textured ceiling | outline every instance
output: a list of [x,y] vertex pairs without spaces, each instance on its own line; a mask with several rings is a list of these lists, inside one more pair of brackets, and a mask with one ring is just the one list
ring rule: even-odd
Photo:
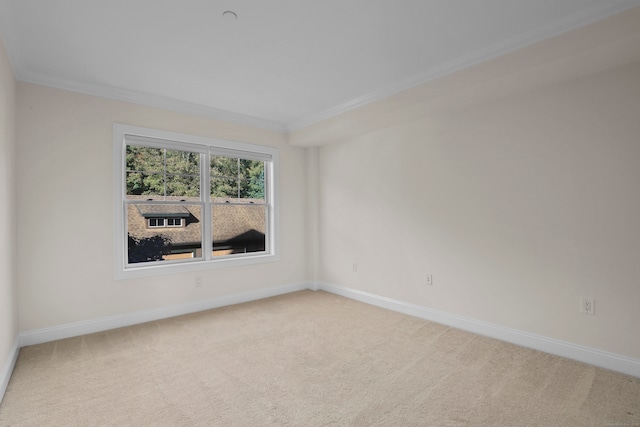
[[[640,0],[327,0],[319,1],[291,0],[0,0],[0,35],[8,51],[18,80],[37,83],[281,130],[293,130],[482,61],[638,5]],[[239,16],[235,22],[222,17],[225,10],[233,10]]]

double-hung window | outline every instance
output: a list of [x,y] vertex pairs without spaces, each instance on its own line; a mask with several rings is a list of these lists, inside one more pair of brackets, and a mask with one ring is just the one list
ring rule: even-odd
[[123,125],[114,125],[115,207],[116,229],[116,277],[123,278],[269,261],[277,259],[277,184],[278,152],[275,148]]

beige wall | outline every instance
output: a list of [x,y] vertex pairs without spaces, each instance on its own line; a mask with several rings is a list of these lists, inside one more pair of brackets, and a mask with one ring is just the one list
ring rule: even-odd
[[15,216],[13,163],[15,140],[14,133],[15,111],[15,89],[16,85],[12,68],[3,45],[0,40],[0,237],[0,373],[5,366],[9,359],[11,350],[15,344],[18,331],[17,285],[15,273]]
[[[27,331],[69,323],[191,302],[304,281],[306,277],[305,244],[305,149],[288,146],[283,134],[86,95],[19,82],[17,94],[17,154],[18,252],[20,331]],[[280,262],[128,280],[114,280],[113,239],[114,228],[113,195],[112,127],[114,122],[211,137],[279,147],[281,163],[280,243]],[[202,276],[203,287],[195,287],[195,275]]]
[[[640,359],[640,340],[636,339],[640,315],[637,304],[640,299],[640,190],[640,62],[500,99],[455,109],[450,106],[414,121],[352,138],[345,142],[319,148],[319,207],[321,280],[463,316]],[[596,298],[596,317],[579,314],[579,297]],[[425,286],[425,274],[433,274],[435,285]],[[352,262],[358,262],[358,273],[352,271]]]
[[[341,285],[464,316],[640,359],[640,344],[634,333],[640,314],[635,305],[640,299],[640,241],[638,183],[640,179],[640,82],[638,9],[612,21],[573,32],[418,87],[291,134],[289,143],[305,146],[341,141],[331,146],[292,148],[283,134],[132,104],[24,83],[16,85],[4,50],[0,48],[0,233],[0,368],[19,330],[26,331],[191,302],[309,280]],[[281,151],[281,259],[276,263],[118,281],[113,278],[112,129],[113,122],[279,147]],[[596,317],[578,314],[579,296],[596,298]],[[434,286],[424,285],[427,273],[434,275]],[[202,276],[203,287],[195,287],[195,276]]]

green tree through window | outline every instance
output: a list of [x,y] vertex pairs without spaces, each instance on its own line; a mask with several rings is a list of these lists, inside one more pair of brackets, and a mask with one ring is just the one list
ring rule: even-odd
[[191,199],[200,197],[199,164],[199,154],[192,152],[128,145],[126,152],[126,186],[128,195],[147,195],[151,198],[178,197],[183,197]]
[[264,184],[264,162],[260,161],[219,156],[212,156],[211,161],[211,197],[224,197],[242,199],[264,199],[265,195]]

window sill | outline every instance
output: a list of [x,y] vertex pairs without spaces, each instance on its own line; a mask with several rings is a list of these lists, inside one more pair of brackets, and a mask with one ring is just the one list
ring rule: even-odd
[[260,264],[279,261],[279,256],[275,254],[257,254],[255,255],[245,255],[226,257],[222,259],[196,261],[176,262],[172,262],[164,264],[163,262],[152,262],[139,265],[116,270],[116,279],[120,280],[147,277],[157,276],[215,269],[217,268],[234,267]]

